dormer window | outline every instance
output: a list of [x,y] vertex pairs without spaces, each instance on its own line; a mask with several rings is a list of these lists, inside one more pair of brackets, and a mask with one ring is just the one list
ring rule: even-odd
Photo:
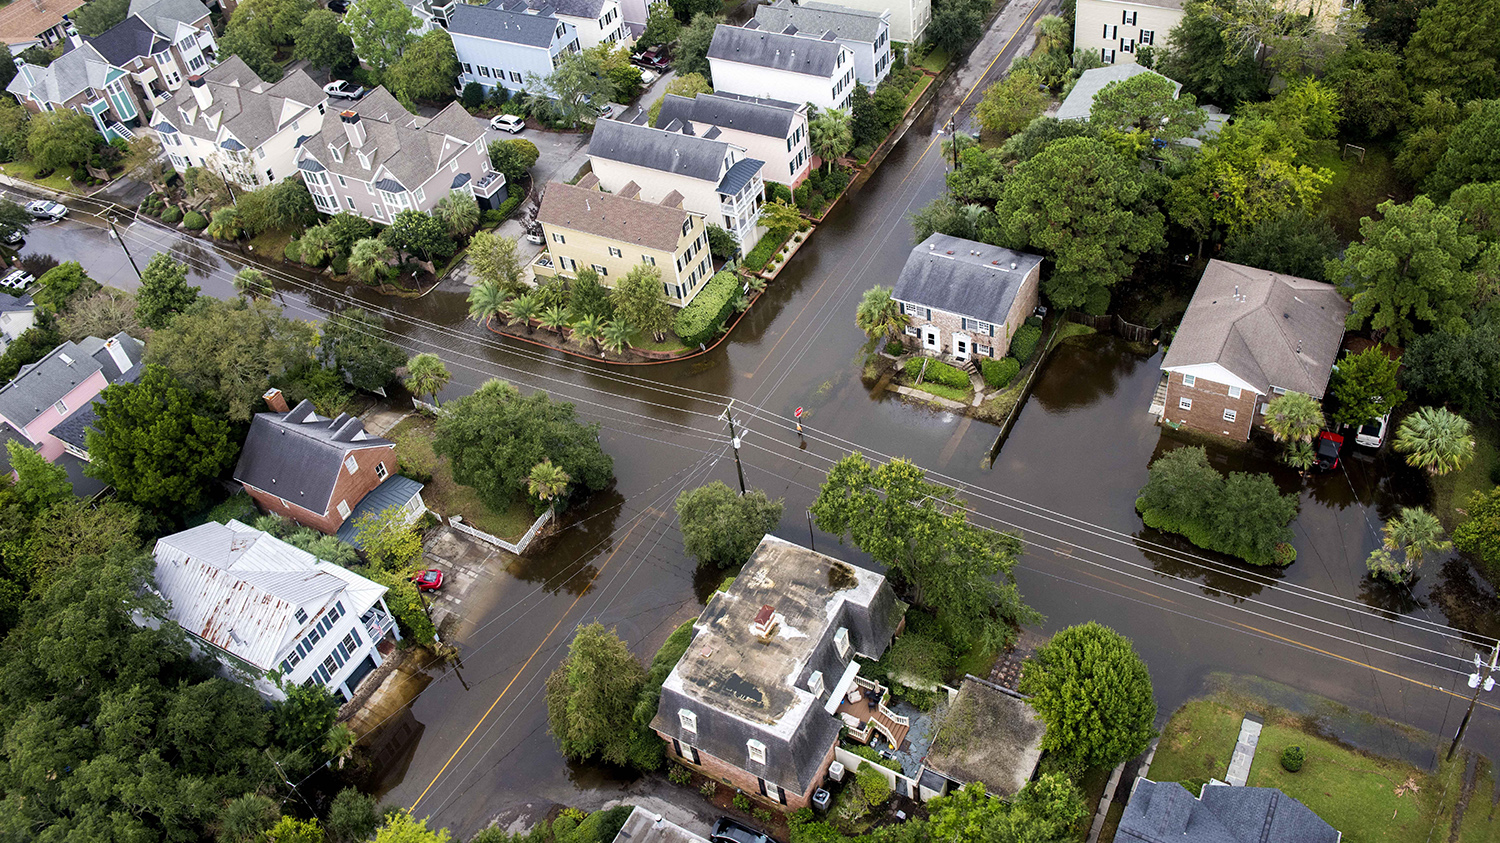
[[847,659],[852,655],[852,646],[850,641],[848,629],[845,627],[840,627],[836,632],[834,638],[834,643],[840,658]]
[[678,713],[681,727],[683,730],[697,734],[697,722],[696,713],[681,708]]
[[342,163],[343,159],[342,153],[340,149],[332,144],[328,144],[328,148],[330,153],[336,162]]
[[762,764],[766,764],[766,747],[762,742],[752,739],[747,741],[747,749],[750,762]]

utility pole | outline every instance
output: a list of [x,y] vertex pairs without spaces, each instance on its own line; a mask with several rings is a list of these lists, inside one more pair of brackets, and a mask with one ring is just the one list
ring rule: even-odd
[[724,416],[729,425],[731,438],[741,495],[743,496],[747,491],[740,454],[741,440],[732,418],[732,399],[725,411]]
[[1500,667],[1500,643],[1497,643],[1492,653],[1489,663],[1485,664],[1480,654],[1474,654],[1475,672],[1468,676],[1468,686],[1474,690],[1468,707],[1448,752],[1447,759],[1452,760],[1469,724],[1481,690],[1489,691],[1495,688],[1497,667]]
[[806,511],[807,522],[809,531],[809,549],[815,552],[815,548],[813,526],[811,519],[810,509]]
[[142,274],[116,228],[114,218],[107,213],[103,215],[109,225],[111,238],[119,242],[127,257],[132,267],[136,272],[138,279],[142,278]]
[[436,624],[432,620],[429,608],[421,588],[416,589],[420,603],[426,616],[430,623],[433,623],[434,628],[434,639],[437,644],[442,644],[441,637],[437,630]]

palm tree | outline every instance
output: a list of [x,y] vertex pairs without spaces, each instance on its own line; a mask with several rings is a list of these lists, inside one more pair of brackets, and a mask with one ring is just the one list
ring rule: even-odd
[[346,724],[337,722],[328,733],[323,746],[323,751],[337,760],[337,769],[343,769],[347,760],[351,758],[360,737]]
[[1316,463],[1317,459],[1315,451],[1311,443],[1302,441],[1288,443],[1286,448],[1281,457],[1282,461],[1301,472],[1306,472]]
[[349,270],[358,278],[368,284],[374,283],[381,271],[386,267],[393,256],[392,248],[379,238],[366,238],[356,242],[352,248],[348,263]]
[[1035,25],[1036,39],[1036,52],[1040,54],[1047,53],[1059,48],[1066,50],[1072,35],[1070,27],[1065,19],[1057,15],[1045,15],[1037,20]]
[[540,310],[540,305],[535,295],[528,292],[509,301],[505,308],[505,312],[509,317],[508,321],[510,325],[525,324],[528,335],[535,332],[530,320],[535,317]]
[[974,146],[978,143],[978,139],[974,136],[962,131],[954,131],[950,137],[941,142],[940,151],[945,162],[952,162],[956,170],[959,158],[965,150]]
[[546,459],[532,467],[528,477],[528,487],[531,494],[543,501],[552,501],[563,496],[571,479],[568,473],[560,467],[553,464],[550,459]]
[[1297,392],[1289,391],[1268,402],[1265,413],[1265,425],[1277,441],[1293,443],[1298,442],[1311,442],[1324,426],[1325,422],[1319,403],[1308,395]]
[[554,305],[542,311],[539,317],[539,322],[543,328],[556,331],[561,337],[564,328],[568,326],[568,317],[566,309],[560,305]]
[[1382,548],[1373,552],[1366,562],[1372,573],[1386,576],[1400,583],[1414,576],[1428,553],[1447,550],[1452,547],[1452,542],[1445,539],[1442,525],[1436,516],[1421,507],[1408,508],[1402,507],[1396,518],[1388,520],[1383,527]]
[[407,365],[407,374],[403,382],[404,386],[416,396],[431,396],[433,405],[437,405],[436,395],[450,382],[451,376],[439,356],[429,353],[422,353],[411,358]]
[[1442,475],[1466,466],[1474,457],[1474,442],[1471,425],[1466,419],[1442,407],[1422,407],[1402,421],[1393,447],[1399,452],[1405,453],[1409,465],[1422,468],[1434,475]]
[[618,354],[622,353],[630,344],[630,340],[635,333],[635,329],[624,320],[617,318],[603,325],[601,333],[604,347]]
[[762,207],[759,216],[759,222],[771,230],[781,229],[791,231],[797,230],[803,223],[803,217],[795,206],[780,200],[765,203]]
[[595,314],[587,314],[572,325],[573,331],[573,338],[581,344],[585,344],[592,341],[596,350],[600,349],[599,340],[603,336],[604,322]]
[[245,298],[252,300],[269,297],[273,291],[272,285],[262,272],[252,267],[245,267],[235,274],[233,284],[238,293]]
[[433,209],[434,215],[443,221],[447,226],[450,236],[457,238],[472,232],[479,223],[480,213],[475,196],[460,190],[454,190],[437,202]]
[[883,337],[892,337],[898,335],[909,323],[909,319],[902,311],[900,303],[892,299],[892,287],[877,286],[865,291],[856,311],[856,325],[873,341]]
[[471,289],[468,296],[469,316],[477,322],[484,324],[505,312],[511,294],[496,280],[482,280]]
[[849,112],[839,109],[823,109],[810,124],[810,143],[814,153],[821,157],[830,172],[835,160],[848,152],[853,146],[852,120]]

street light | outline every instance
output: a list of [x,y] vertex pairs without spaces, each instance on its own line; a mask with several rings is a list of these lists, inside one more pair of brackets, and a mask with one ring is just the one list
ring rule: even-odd
[[1487,692],[1494,689],[1496,682],[1495,674],[1500,664],[1500,643],[1496,643],[1489,663],[1485,664],[1481,656],[1477,652],[1474,656],[1475,671],[1468,676],[1468,687],[1474,690],[1467,710],[1446,756],[1451,761],[1455,754],[1469,723],[1481,690]]

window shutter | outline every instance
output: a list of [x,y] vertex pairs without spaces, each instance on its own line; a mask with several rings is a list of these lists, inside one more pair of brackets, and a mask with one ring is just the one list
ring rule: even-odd
[[932,318],[932,312],[930,307],[925,308],[925,316],[924,318],[930,321]]
[[760,795],[767,795],[766,784],[764,780],[765,779],[757,778],[758,788]]
[[995,328],[994,323],[989,323],[989,329],[988,334],[991,338],[995,336]]

